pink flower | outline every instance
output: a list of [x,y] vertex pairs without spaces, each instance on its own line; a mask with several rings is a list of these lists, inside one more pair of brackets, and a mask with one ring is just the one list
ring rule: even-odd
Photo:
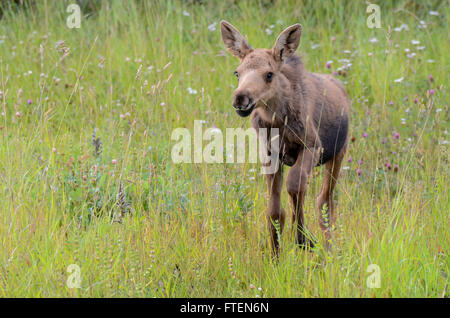
[[358,176],[360,176],[362,173],[361,169],[358,168],[356,171]]
[[364,139],[365,138],[367,137],[367,133],[365,131],[363,134]]
[[394,139],[399,139],[400,136],[398,132],[396,132],[394,136]]
[[434,89],[430,89],[430,95],[434,95],[435,94],[435,90]]
[[30,104],[28,105],[32,104],[32,100],[30,99],[28,99],[27,102],[27,104]]
[[431,75],[429,75],[429,79],[431,83],[432,82],[434,81],[434,77]]

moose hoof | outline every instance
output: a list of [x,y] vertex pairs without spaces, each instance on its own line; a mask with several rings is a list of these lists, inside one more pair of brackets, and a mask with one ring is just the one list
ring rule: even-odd
[[300,236],[297,241],[297,243],[300,249],[310,251],[315,247],[316,241],[310,239],[305,236]]

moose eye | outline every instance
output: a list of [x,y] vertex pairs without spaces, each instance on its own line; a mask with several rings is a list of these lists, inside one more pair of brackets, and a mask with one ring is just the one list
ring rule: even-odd
[[273,76],[273,72],[268,72],[266,75],[266,81],[269,82],[271,81]]
[[239,78],[239,75],[237,71],[236,70],[233,74],[237,77],[235,78]]

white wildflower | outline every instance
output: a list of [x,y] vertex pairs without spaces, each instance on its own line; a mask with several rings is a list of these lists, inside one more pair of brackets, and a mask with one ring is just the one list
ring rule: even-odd
[[189,94],[197,94],[197,90],[193,89],[190,87],[187,88]]
[[216,24],[218,23],[215,22],[209,25],[208,26],[209,31],[215,31],[216,29]]

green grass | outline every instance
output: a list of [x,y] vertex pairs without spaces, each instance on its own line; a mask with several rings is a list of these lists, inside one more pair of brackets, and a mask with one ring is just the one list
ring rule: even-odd
[[[416,3],[409,1],[381,4],[381,29],[368,29],[365,1],[311,1],[300,5],[284,1],[240,2],[173,2],[136,4],[132,1],[96,1],[84,9],[80,30],[66,28],[66,6],[73,1],[41,1],[27,9],[4,5],[0,26],[0,203],[0,297],[448,297],[449,251],[449,131],[448,85],[449,63],[448,6],[444,2]],[[350,145],[336,192],[337,220],[331,253],[324,252],[320,245],[312,254],[296,248],[289,223],[282,235],[282,250],[278,262],[272,262],[265,220],[267,197],[264,177],[259,174],[259,164],[174,164],[171,159],[171,132],[178,127],[187,127],[192,132],[195,119],[204,120],[203,128],[250,127],[249,120],[238,117],[230,106],[238,61],[223,50],[218,22],[224,18],[240,29],[254,47],[272,47],[278,33],[298,21],[304,26],[299,50],[309,71],[331,73],[341,67],[340,59],[348,59],[351,66],[344,75],[335,75],[344,82],[352,102],[350,135],[355,139]],[[314,235],[321,236],[314,201],[321,185],[323,168],[318,168],[311,179],[306,201],[306,225]],[[66,284],[70,263],[81,267],[81,288],[69,289]],[[367,288],[368,265],[378,264],[381,276],[381,288]],[[96,152],[92,143],[94,128],[102,146]],[[291,210],[285,190],[281,201],[285,209]],[[410,30],[393,31],[405,23]],[[408,58],[405,48],[417,54]],[[419,28],[422,19],[428,27]],[[187,93],[190,86],[197,94]],[[330,70],[325,64],[332,59]]]

